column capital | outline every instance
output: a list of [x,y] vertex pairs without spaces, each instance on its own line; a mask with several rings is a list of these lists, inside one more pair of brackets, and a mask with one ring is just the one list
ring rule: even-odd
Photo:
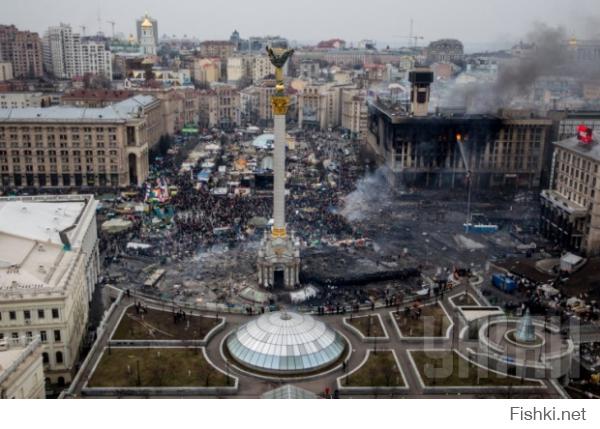
[[286,115],[288,110],[289,104],[289,97],[285,96],[281,96],[273,95],[271,99],[272,110],[274,115]]

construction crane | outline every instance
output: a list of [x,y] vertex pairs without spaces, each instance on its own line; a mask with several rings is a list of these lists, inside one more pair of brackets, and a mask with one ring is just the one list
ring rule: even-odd
[[460,133],[456,133],[456,142],[459,149],[466,173],[467,187],[467,213],[466,220],[464,224],[464,228],[465,232],[488,233],[496,232],[498,229],[498,225],[487,224],[483,224],[480,222],[476,224],[473,223],[473,216],[471,213],[471,203],[472,181],[472,173],[463,143],[463,137]]
[[413,19],[411,17],[410,22],[409,32],[408,39],[410,44],[411,39],[413,42],[413,47],[416,48],[418,44],[418,40],[421,39],[421,40],[425,38],[422,36],[415,36],[413,31],[414,23]]
[[[418,40],[422,40],[425,38],[422,36],[393,36],[394,38],[405,39],[409,41],[409,46],[407,47],[414,48],[418,47]],[[412,45],[411,43],[412,41]]]
[[408,47],[412,48],[416,48],[418,45],[418,40],[422,40],[425,38],[422,36],[418,36],[413,34],[414,21],[411,17],[410,21],[409,34],[408,36],[402,36],[396,35],[391,37],[395,38],[404,39],[408,40],[409,45]]
[[115,28],[116,22],[112,21],[107,21],[107,23],[111,24],[112,30],[112,37],[114,40],[115,36]]

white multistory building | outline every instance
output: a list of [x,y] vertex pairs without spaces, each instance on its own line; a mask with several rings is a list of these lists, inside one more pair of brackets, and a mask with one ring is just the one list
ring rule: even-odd
[[251,77],[252,73],[251,71],[253,63],[253,57],[246,55],[239,55],[235,56],[227,57],[227,65],[226,69],[227,75],[227,82],[230,83],[236,84],[245,79]]
[[82,70],[83,74],[88,73],[104,76],[110,78],[112,77],[112,59],[111,52],[107,50],[104,44],[90,40],[82,42],[81,47],[81,56]]
[[104,44],[93,40],[83,40],[78,33],[74,33],[70,25],[62,23],[58,26],[50,27],[46,32],[43,39],[43,60],[46,71],[58,78],[65,79],[71,79],[77,76],[82,76],[87,73],[102,75],[110,79],[112,78],[112,63],[111,54]]
[[43,365],[41,339],[38,337],[32,339],[22,338],[14,340],[0,340],[0,399],[41,399],[45,398],[45,385]]
[[97,242],[96,213],[97,202],[92,195],[73,195],[47,196],[0,198],[0,341],[16,342],[21,341],[30,342],[39,336],[42,347],[42,358],[45,375],[49,382],[63,385],[70,382],[76,371],[76,364],[86,331],[90,303],[98,275],[99,259]]

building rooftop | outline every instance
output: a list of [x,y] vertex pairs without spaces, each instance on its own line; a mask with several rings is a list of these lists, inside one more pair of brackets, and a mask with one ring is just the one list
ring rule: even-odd
[[12,374],[19,369],[19,366],[29,358],[35,352],[39,350],[40,346],[40,338],[36,337],[31,341],[25,338],[21,338],[16,340],[0,340],[0,385]]
[[88,100],[111,101],[121,101],[134,96],[133,91],[127,90],[117,90],[95,89],[77,89],[65,94],[61,98],[64,100],[76,100],[83,99]]
[[573,137],[566,139],[555,142],[555,146],[571,151],[597,162],[600,162],[600,145],[598,141],[594,140],[590,143],[583,143],[576,138],[578,137]]
[[148,107],[155,102],[155,98],[148,95],[137,95],[109,106],[101,108],[87,108],[68,106],[56,106],[45,108],[25,108],[0,110],[0,122],[72,122],[105,121],[109,122],[122,121],[134,118],[138,115],[139,110]]
[[0,293],[53,288],[60,286],[64,271],[57,268],[63,264],[70,264],[78,255],[71,249],[79,247],[82,236],[87,228],[80,228],[93,208],[88,207],[93,200],[90,196],[65,196],[30,199],[18,199],[4,198],[0,199]]

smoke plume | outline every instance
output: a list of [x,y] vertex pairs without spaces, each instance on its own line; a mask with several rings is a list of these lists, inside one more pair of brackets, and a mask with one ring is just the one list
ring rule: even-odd
[[523,105],[524,98],[531,90],[536,81],[543,76],[563,76],[578,79],[587,78],[593,76],[594,71],[578,64],[573,60],[567,44],[569,37],[563,27],[552,27],[542,23],[537,23],[524,39],[524,44],[532,47],[523,58],[514,58],[499,64],[497,79],[491,82],[479,82],[461,85],[454,84],[439,104],[447,106],[466,106],[469,113],[494,113],[497,109],[505,107],[534,107]]
[[386,206],[391,198],[389,186],[385,176],[385,170],[387,167],[382,166],[375,171],[366,175],[361,179],[357,183],[356,189],[345,197],[343,206],[339,212],[347,221],[352,222],[365,220]]

